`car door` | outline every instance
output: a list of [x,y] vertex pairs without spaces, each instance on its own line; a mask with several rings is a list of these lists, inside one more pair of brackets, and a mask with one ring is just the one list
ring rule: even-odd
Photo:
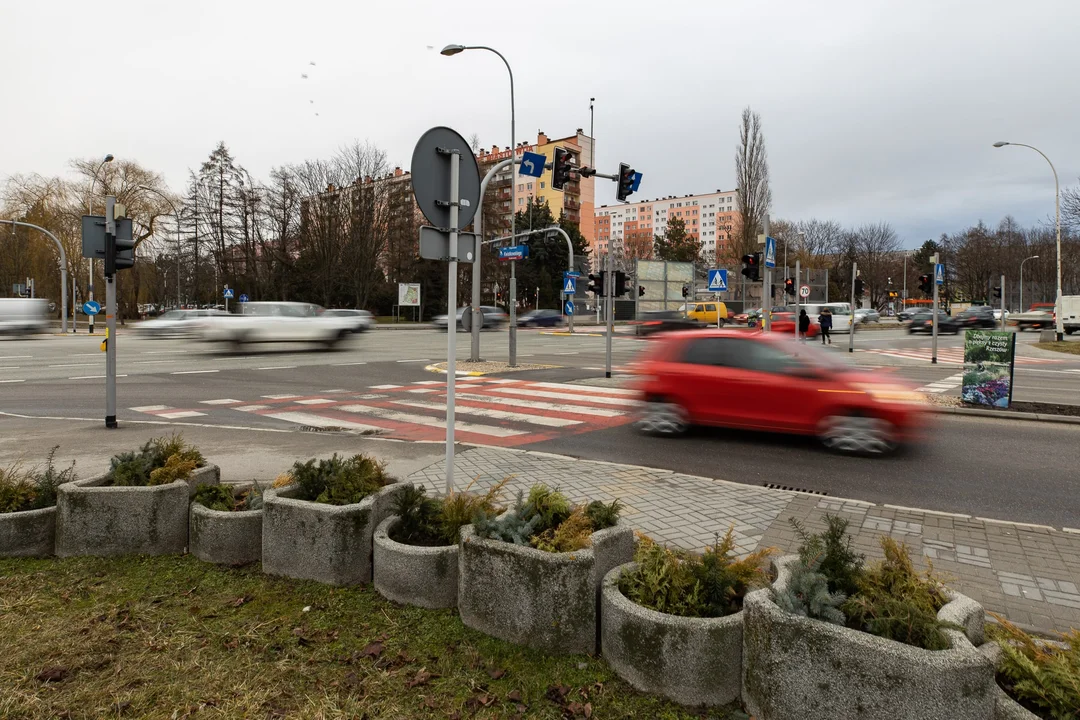
[[695,339],[689,342],[683,361],[688,376],[681,393],[685,407],[689,408],[695,421],[705,424],[728,426],[741,426],[745,423],[748,407],[753,403],[756,385],[756,375],[746,370],[739,359],[743,352],[742,347],[747,341],[728,337],[706,337]]
[[762,339],[737,341],[744,344],[733,358],[741,367],[742,376],[750,387],[744,413],[745,426],[754,429],[780,431],[804,431],[815,423],[826,381],[808,362],[798,357],[800,345],[792,343],[792,348],[785,347],[780,343]]

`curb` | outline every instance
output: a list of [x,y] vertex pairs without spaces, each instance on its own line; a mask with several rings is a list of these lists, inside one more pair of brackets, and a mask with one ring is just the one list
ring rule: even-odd
[[[458,377],[481,377],[489,373],[478,371],[469,371],[457,370],[454,374]],[[433,364],[425,366],[425,371],[444,375],[448,374],[446,368],[440,368]]]
[[1006,411],[984,410],[972,408],[933,407],[931,411],[935,413],[960,415],[1035,422],[1045,422],[1080,425],[1080,417],[1076,417],[1046,414],[1027,413],[1015,411]]

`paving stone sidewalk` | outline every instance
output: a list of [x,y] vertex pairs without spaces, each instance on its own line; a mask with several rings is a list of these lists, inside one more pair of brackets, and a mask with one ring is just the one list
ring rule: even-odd
[[[846,516],[857,548],[872,560],[882,556],[878,540],[883,533],[905,542],[919,566],[931,562],[951,587],[978,600],[985,608],[1021,625],[1045,631],[1066,631],[1080,626],[1080,535],[1044,526],[981,520],[967,516],[756,487],[651,468],[589,461],[513,449],[476,448],[458,452],[454,463],[458,489],[474,481],[474,489],[484,489],[510,475],[509,496],[538,482],[558,487],[574,501],[620,499],[626,506],[623,517],[636,529],[670,545],[697,551],[733,526],[739,552],[746,553],[760,546],[774,546],[784,553],[794,550],[800,542],[789,520],[794,517],[810,529],[822,529],[826,512]],[[445,483],[442,461],[412,474],[409,479],[441,493]]]

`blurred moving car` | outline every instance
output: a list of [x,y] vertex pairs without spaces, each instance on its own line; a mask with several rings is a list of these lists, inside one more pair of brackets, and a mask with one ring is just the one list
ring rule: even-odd
[[230,314],[223,311],[213,310],[183,310],[176,309],[170,310],[155,318],[149,319],[139,323],[134,328],[136,335],[143,337],[161,338],[170,337],[193,337],[200,334],[207,318],[218,316],[226,316]]
[[242,314],[225,314],[208,316],[203,322],[201,337],[208,342],[226,342],[238,347],[248,343],[291,342],[316,342],[332,347],[352,333],[356,322],[353,318],[328,316],[320,306],[308,303],[294,302],[268,302],[260,301],[244,303]]
[[919,310],[912,308],[905,308],[898,312],[897,316],[900,323],[909,322],[912,318]]
[[880,322],[880,313],[876,310],[872,308],[859,308],[855,310],[855,321],[859,323]]
[[357,309],[325,309],[323,315],[329,317],[336,317],[349,319],[353,322],[352,333],[360,333],[365,332],[374,328],[375,323],[373,315],[369,311]]
[[712,302],[703,302],[687,305],[686,315],[707,325],[716,326],[719,324],[722,327],[725,322],[729,319],[727,307],[725,303],[718,301]]
[[755,315],[760,316],[760,309],[750,309],[733,315],[730,319],[731,322],[737,324],[749,324],[750,321]]
[[[509,316],[502,309],[492,306],[481,306],[482,318],[483,318],[481,329],[498,329],[505,325],[509,322]],[[445,331],[448,324],[446,315],[440,315],[433,318],[433,323],[439,328]],[[457,309],[456,320],[457,330],[461,332],[464,328],[463,323],[463,314],[468,308],[462,308]]]
[[521,327],[552,327],[561,324],[563,317],[559,311],[551,309],[537,309],[528,312],[517,318],[517,324]]
[[1016,325],[1019,331],[1023,331],[1027,329],[1036,329],[1051,328],[1055,326],[1055,320],[1054,313],[1046,310],[1033,310],[1025,313],[1019,313],[1012,315],[1009,319],[1009,324]]
[[711,329],[663,336],[636,366],[635,384],[645,407],[635,425],[642,432],[659,435],[677,435],[692,425],[710,425],[818,436],[826,447],[841,452],[879,456],[921,436],[928,409],[924,396],[890,376],[886,378],[862,371],[813,345],[770,334]]
[[[771,332],[783,334],[785,333],[794,337],[796,316],[792,312],[784,312],[782,313],[773,313],[771,323]],[[820,333],[820,325],[811,315],[811,321],[807,333],[807,337],[812,338],[817,337]]]
[[684,330],[699,329],[707,327],[705,324],[678,311],[668,310],[660,310],[656,311],[646,311],[639,314],[639,318],[631,323],[635,328],[635,334],[639,336],[645,336],[663,332],[668,332],[676,330]]
[[41,333],[48,331],[49,313],[49,302],[41,298],[0,298],[0,335],[9,334],[13,335]]
[[992,328],[996,326],[998,322],[996,318],[994,309],[989,306],[981,305],[983,306],[973,306],[958,313],[955,317],[956,321],[960,324],[963,329],[976,328]]
[[[1003,312],[1000,308],[996,308],[993,310],[993,314],[995,321],[1000,322]],[[1004,312],[1004,316],[1007,322],[1010,315],[1010,311],[1006,310]]]
[[[913,316],[908,328],[909,335],[919,332],[933,333],[933,311],[920,311]],[[938,311],[938,332],[942,334],[947,333],[958,334],[962,327],[959,321],[942,311]]]
[[[833,316],[831,333],[848,333],[855,327],[850,303],[839,302],[837,303],[814,303],[800,304],[799,309],[805,309],[812,320],[816,321],[825,307],[830,309]],[[793,313],[796,307],[792,303],[782,310]]]

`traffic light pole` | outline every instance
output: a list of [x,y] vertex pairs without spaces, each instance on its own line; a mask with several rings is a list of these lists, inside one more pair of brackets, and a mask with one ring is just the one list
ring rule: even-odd
[[[800,260],[797,258],[795,269],[795,308],[794,316],[795,322],[795,335],[797,341],[800,337],[799,327],[800,325],[800,295],[799,288],[801,281],[801,273]],[[787,272],[786,261],[785,263],[785,276]]]
[[[772,283],[772,269],[768,268],[767,264],[763,262],[761,267],[763,287],[762,290],[762,329],[767,332],[771,331]],[[763,220],[763,230],[766,240],[765,250],[767,250],[768,244],[768,239],[770,228],[769,217],[767,213]]]
[[1005,275],[1001,274],[1001,286],[1000,304],[1001,314],[1000,323],[1002,331],[1006,329],[1005,306],[1006,289],[1005,282]]
[[855,295],[855,283],[857,276],[857,263],[853,262],[852,268],[850,304],[851,319],[849,326],[849,353],[853,353],[854,349],[855,317],[854,314],[856,300]]
[[607,273],[604,279],[604,288],[606,323],[606,345],[605,378],[611,378],[612,360],[613,310],[613,296],[614,276],[612,258],[610,251],[607,256]]
[[931,364],[937,364],[938,352],[938,318],[939,286],[937,283],[937,273],[938,255],[936,254],[932,257],[933,271],[931,277],[931,281],[933,284],[933,299],[932,322],[932,355]]
[[106,411],[105,424],[107,428],[117,428],[116,409],[116,318],[117,307],[115,278],[116,226],[114,217],[115,197],[109,195],[106,199],[106,273],[105,277],[106,285]]
[[[449,219],[450,228],[449,239],[448,288],[447,391],[446,414],[445,469],[445,489],[447,497],[454,491],[455,422],[456,346],[456,314],[458,264],[457,259],[459,240],[458,232],[460,191],[459,185],[460,155],[456,150],[450,154],[450,196]],[[473,260],[479,265],[480,259],[479,247]]]

